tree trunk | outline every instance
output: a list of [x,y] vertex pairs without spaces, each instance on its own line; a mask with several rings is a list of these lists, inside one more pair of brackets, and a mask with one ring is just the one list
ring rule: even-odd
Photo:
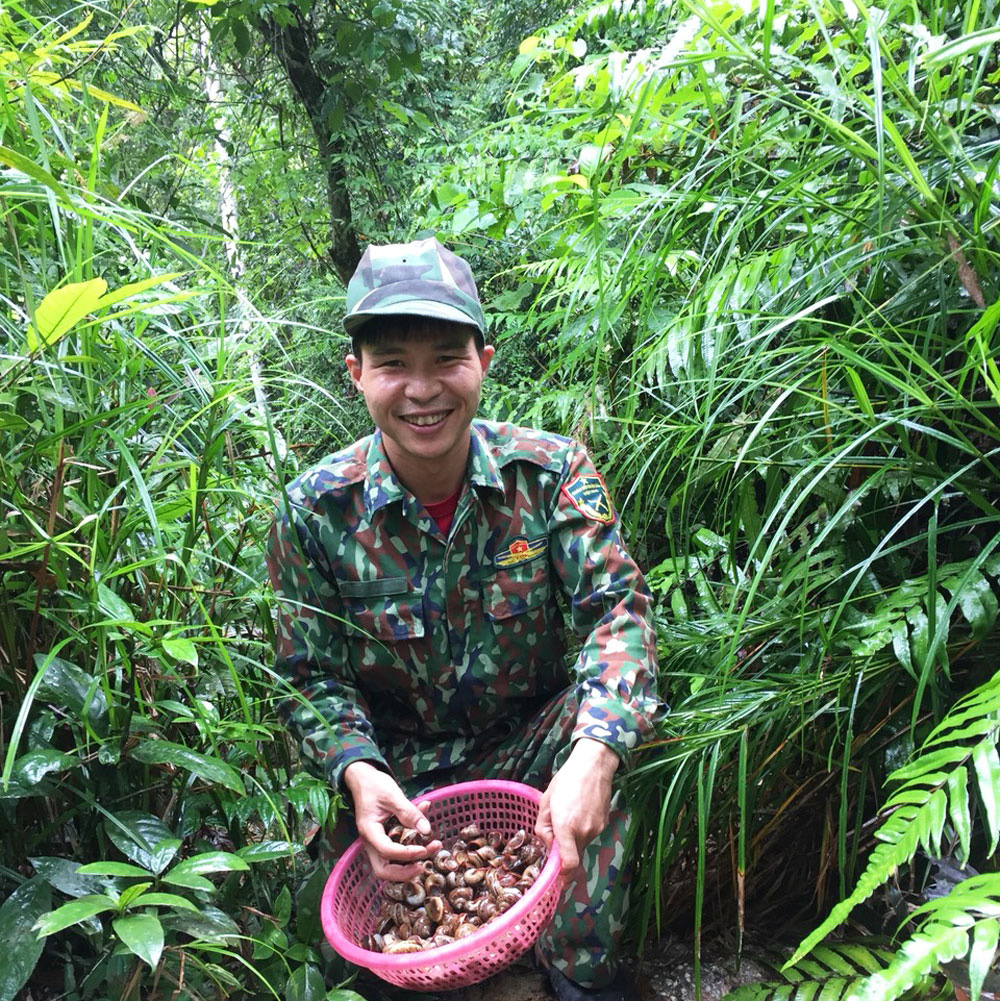
[[341,139],[331,128],[325,112],[325,81],[313,62],[310,34],[301,14],[296,11],[295,22],[282,26],[269,19],[264,27],[270,45],[282,65],[295,92],[307,110],[326,175],[328,204],[331,224],[331,243],[328,252],[335,271],[346,285],[360,260],[361,253],[353,222],[346,173],[339,157]]
[[271,455],[269,446],[262,447],[271,469],[275,469],[275,458],[285,461],[287,448],[284,438],[269,417],[270,410],[264,387],[264,381],[257,351],[253,339],[253,329],[249,318],[257,312],[247,297],[242,281],[246,268],[241,249],[239,231],[239,208],[231,161],[227,147],[230,137],[230,129],[223,110],[225,102],[219,71],[212,54],[211,41],[207,27],[203,20],[200,25],[199,48],[204,68],[203,87],[213,119],[216,136],[213,153],[213,158],[217,171],[219,213],[232,288],[237,300],[236,316],[239,326],[240,340],[247,345],[249,369],[260,426],[270,431],[268,444],[273,446],[278,456]]

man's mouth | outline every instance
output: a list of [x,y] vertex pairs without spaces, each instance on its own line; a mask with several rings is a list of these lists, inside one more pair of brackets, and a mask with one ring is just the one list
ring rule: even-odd
[[442,411],[436,413],[424,415],[402,415],[401,419],[407,423],[419,427],[425,427],[432,426],[441,422],[449,415],[450,411]]

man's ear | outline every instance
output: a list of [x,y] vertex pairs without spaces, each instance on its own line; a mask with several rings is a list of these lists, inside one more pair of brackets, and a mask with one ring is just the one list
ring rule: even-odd
[[354,355],[349,353],[345,359],[346,366],[350,377],[355,387],[359,392],[363,393],[363,389],[361,383],[362,364],[360,359]]
[[491,345],[484,345],[484,348],[479,352],[479,356],[482,372],[485,375],[488,370],[496,349]]

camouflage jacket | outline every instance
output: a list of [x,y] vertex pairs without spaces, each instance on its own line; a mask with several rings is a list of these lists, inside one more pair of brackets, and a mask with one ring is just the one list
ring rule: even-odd
[[[269,540],[268,569],[277,596],[276,671],[301,692],[283,705],[308,765],[338,787],[345,766],[363,758],[390,768],[400,779],[458,765],[528,721],[543,703],[572,683],[580,687],[580,708],[573,736],[600,739],[624,757],[647,733],[662,709],[655,690],[655,638],[649,596],[643,577],[624,548],[608,494],[583,447],[570,439],[504,424],[476,421],[472,426],[468,474],[447,539],[421,503],[398,482],[385,455],[379,432],[322,461],[289,485]],[[573,666],[567,663],[563,613],[583,644]]]

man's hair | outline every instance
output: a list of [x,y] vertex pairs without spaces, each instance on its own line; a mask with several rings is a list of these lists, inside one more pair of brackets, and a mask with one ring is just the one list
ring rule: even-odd
[[363,348],[393,340],[405,340],[411,338],[424,338],[444,333],[454,333],[473,337],[477,352],[482,352],[485,345],[484,336],[477,326],[448,320],[436,319],[418,315],[387,315],[383,317],[373,317],[351,334],[351,347],[353,355],[361,361]]

